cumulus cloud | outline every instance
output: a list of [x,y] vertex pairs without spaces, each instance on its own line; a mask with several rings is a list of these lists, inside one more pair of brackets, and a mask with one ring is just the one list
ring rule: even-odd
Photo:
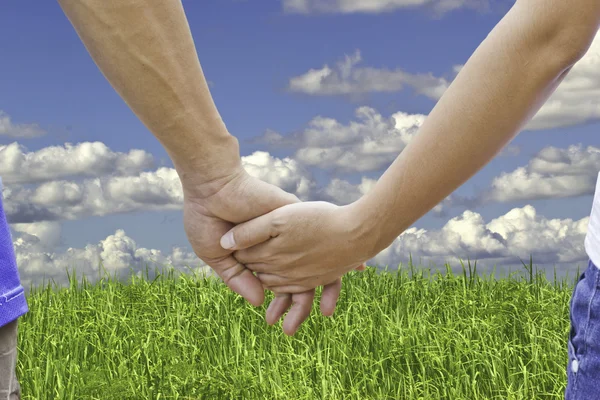
[[415,8],[428,6],[440,14],[453,10],[461,8],[473,8],[483,10],[488,9],[488,1],[484,0],[324,0],[283,0],[282,4],[284,12],[291,13],[311,14],[322,13],[331,13],[350,14],[355,13],[376,14],[394,11],[400,9]]
[[373,92],[394,92],[402,90],[407,86],[413,88],[416,93],[438,100],[450,84],[445,78],[435,77],[431,73],[423,74],[413,74],[397,69],[393,70],[364,67],[355,67],[362,61],[361,52],[358,50],[351,56],[346,55],[344,60],[337,63],[335,69],[325,65],[319,69],[312,69],[301,75],[290,79],[288,86],[290,91],[303,93],[311,95],[335,95],[358,94]]
[[[88,217],[147,210],[173,210],[181,208],[183,201],[183,193],[177,172],[172,168],[162,168],[149,172],[141,172],[134,176],[113,176],[88,179],[78,182],[63,180],[48,181],[32,188],[19,185],[5,185],[3,189],[4,206],[8,219],[11,223],[27,223],[43,221],[73,220]],[[279,159],[271,156],[265,152],[256,152],[251,155],[242,157],[242,165],[249,174],[297,195],[301,200],[308,200],[315,186],[310,173],[297,162],[289,158]]]
[[[449,220],[441,229],[433,230],[411,227],[401,234],[385,249],[366,264],[373,266],[396,268],[400,263],[406,263],[410,257],[426,266],[431,263],[442,270],[445,262],[450,263],[455,273],[460,272],[459,260],[477,260],[479,271],[490,272],[493,266],[507,267],[513,265],[520,266],[520,260],[528,260],[531,254],[535,264],[549,271],[557,264],[560,274],[587,260],[584,247],[584,239],[589,221],[589,217],[578,220],[566,219],[550,219],[537,214],[535,208],[529,205],[524,207],[512,209],[504,215],[486,222],[480,214],[469,211]],[[82,248],[70,248],[63,252],[55,252],[56,237],[60,235],[60,227],[57,223],[13,224],[13,239],[22,282],[25,287],[37,286],[52,279],[59,285],[67,285],[66,270],[75,269],[79,281],[84,274],[92,283],[102,276],[101,265],[107,273],[122,280],[134,275],[140,276],[148,265],[151,275],[155,269],[173,268],[176,273],[195,273],[216,276],[212,270],[192,253],[181,247],[174,247],[169,254],[156,249],[142,248],[121,229],[95,244],[89,244]]]
[[[363,176],[359,184],[353,184],[345,180],[337,178],[332,179],[327,186],[316,191],[314,200],[327,201],[339,205],[345,205],[353,203],[371,191],[377,183],[377,179],[371,179]],[[454,195],[450,195],[431,210],[432,215],[439,218],[447,216],[448,208],[452,207],[455,201]]]
[[427,116],[419,114],[395,113],[391,117],[385,118],[371,107],[361,107],[356,110],[356,120],[345,125],[334,119],[319,116],[310,121],[307,129],[286,137],[272,131],[268,131],[262,136],[253,141],[258,142],[264,142],[274,147],[288,147],[297,149],[293,158],[307,166],[314,166],[337,173],[343,173],[377,171],[387,167],[407,145],[424,121]]
[[19,223],[11,224],[10,226],[12,230],[13,237],[20,238],[24,243],[25,241],[39,250],[48,251],[52,250],[61,244],[61,223],[54,221],[41,221],[43,222],[27,223]]
[[54,239],[48,237],[48,230],[50,225],[54,235],[60,232],[59,224],[36,224],[13,225],[13,238],[20,277],[23,285],[28,292],[31,287],[54,281],[58,286],[66,286],[68,282],[67,270],[71,275],[73,268],[79,282],[84,275],[89,282],[94,283],[106,273],[122,281],[126,280],[132,275],[141,276],[147,266],[150,278],[154,276],[154,270],[163,271],[171,268],[177,273],[194,273],[209,276],[217,276],[214,272],[192,252],[176,246],[167,254],[155,249],[141,247],[121,229],[95,244],[89,244],[82,248],[70,248],[60,253],[54,251],[50,242]]
[[[288,85],[290,91],[314,95],[352,95],[373,92],[394,92],[402,90],[406,87],[412,87],[416,93],[424,95],[434,100],[438,101],[461,69],[462,65],[453,66],[451,80],[435,76],[430,73],[411,74],[399,69],[391,70],[383,68],[361,67],[356,66],[363,60],[358,49],[355,54],[347,56],[332,68],[326,65],[319,69],[312,69],[302,75],[291,78]],[[574,65],[572,69],[548,100],[524,127],[523,131],[549,129],[576,125],[600,119],[600,30],[596,35],[588,51],[579,62]]]
[[600,170],[600,148],[592,146],[584,147],[580,144],[570,146],[566,148],[547,147],[543,149],[524,167],[520,167],[510,172],[506,172],[493,179],[490,188],[478,196],[478,203],[497,202],[505,202],[554,198],[562,198],[593,194],[597,175]]
[[10,116],[6,113],[0,110],[0,136],[6,136],[14,138],[33,138],[45,135],[47,133],[37,125],[39,124],[14,124]]
[[54,146],[46,147],[34,152],[28,152],[26,148],[16,142],[0,147],[0,175],[5,183],[38,183],[70,177],[88,177],[114,175],[134,175],[154,165],[154,161],[152,155],[143,150],[134,149],[126,153],[112,151],[102,142],[84,142],[76,144],[67,143],[63,146]]
[[503,266],[520,265],[520,260],[528,260],[531,255],[535,264],[542,264],[550,271],[555,264],[560,264],[563,271],[587,260],[584,243],[589,217],[578,220],[566,219],[549,219],[537,214],[534,207],[528,205],[521,208],[516,208],[501,216],[486,223],[480,214],[467,210],[459,216],[451,219],[440,230],[430,230],[411,227],[399,236],[392,244],[366,264],[383,266],[388,265],[390,269],[395,269],[399,263],[407,263],[410,254],[415,259],[421,259],[425,266],[430,262],[443,271],[444,263],[449,262],[455,272],[460,271],[459,260],[478,260],[478,267],[483,264],[485,270],[489,273],[494,265]]
[[356,201],[366,194],[371,191],[377,182],[377,180],[364,177],[362,177],[360,184],[352,184],[348,181],[337,178],[332,179],[326,187],[319,190],[318,195],[318,200],[328,201],[340,205],[344,205],[352,203]]
[[297,161],[288,157],[282,159],[271,156],[268,152],[261,151],[257,151],[250,155],[242,157],[242,165],[248,174],[254,177],[279,187],[287,192],[295,194],[300,200],[305,201],[310,199],[316,187],[316,183],[313,179],[312,174],[302,165]]
[[3,191],[6,215],[10,223],[21,223],[38,222],[44,220],[71,220],[91,216],[96,216],[144,210],[164,210],[181,208],[183,198],[180,181],[175,170],[170,168],[161,168],[152,172],[143,172],[136,176],[100,178],[85,180],[81,182],[59,181],[46,182],[34,188],[28,188],[21,186],[5,187]]

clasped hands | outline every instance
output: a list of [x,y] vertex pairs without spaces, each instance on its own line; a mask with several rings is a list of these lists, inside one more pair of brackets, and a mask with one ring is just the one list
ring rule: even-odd
[[203,187],[202,195],[198,195],[193,182],[182,182],[184,194],[184,228],[196,255],[211,267],[223,280],[227,286],[255,306],[260,306],[264,301],[264,288],[273,291],[276,297],[267,309],[266,320],[271,326],[292,306],[284,320],[283,329],[287,335],[293,335],[310,314],[316,286],[324,286],[320,302],[321,312],[328,317],[333,314],[341,289],[341,276],[352,270],[365,270],[364,262],[372,258],[369,235],[352,205],[340,206],[325,202],[301,202],[296,196],[251,176],[241,167],[236,171]]

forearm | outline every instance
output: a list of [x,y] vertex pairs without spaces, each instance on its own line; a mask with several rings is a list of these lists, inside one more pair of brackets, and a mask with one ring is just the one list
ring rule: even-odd
[[88,51],[106,78],[138,117],[165,147],[182,179],[191,174],[202,174],[208,180],[215,179],[240,165],[238,140],[229,134],[214,104],[201,68],[186,17],[180,0],[57,0],[73,25]]
[[401,233],[472,176],[493,158],[535,114],[555,89],[577,59],[572,54],[583,55],[581,48],[566,54],[562,50],[567,39],[558,32],[554,39],[548,34],[548,40],[540,40],[541,32],[535,32],[536,26],[512,9],[476,50],[431,112],[413,139],[379,180],[372,190],[351,206],[361,218],[362,226],[373,234],[362,236],[371,238],[372,256],[389,246]]

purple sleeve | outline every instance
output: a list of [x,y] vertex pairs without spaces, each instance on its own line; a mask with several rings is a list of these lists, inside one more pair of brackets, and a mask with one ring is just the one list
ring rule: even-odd
[[2,203],[2,183],[0,179],[0,328],[28,312],[28,307],[23,287],[20,282],[12,239]]

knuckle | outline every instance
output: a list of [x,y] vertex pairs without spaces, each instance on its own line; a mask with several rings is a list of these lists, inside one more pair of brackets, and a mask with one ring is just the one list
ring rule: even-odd
[[273,218],[271,222],[271,236],[277,236],[272,233],[278,234],[282,233],[285,229],[287,226],[289,222],[289,216],[276,210],[276,211],[273,216]]
[[277,255],[269,253],[263,253],[261,257],[260,258],[264,263],[271,266],[274,271],[282,269],[281,268],[282,263],[280,257],[277,256]]
[[220,275],[226,285],[230,286],[229,285],[233,279],[239,276],[244,272],[245,268],[244,266],[239,263],[237,263],[230,267],[221,271]]
[[246,267],[251,270],[254,271],[261,271],[256,273],[258,274],[262,274],[265,272],[261,272],[268,270],[268,265],[262,262],[256,262],[258,263],[247,264]]
[[233,252],[232,256],[239,262],[244,264],[247,259],[246,254],[247,256],[247,251],[243,250],[238,250],[234,252]]
[[241,229],[235,230],[234,228],[233,235],[234,241],[239,247],[239,245],[243,245],[249,242],[250,236],[246,229]]
[[281,276],[289,281],[292,281],[299,285],[301,281],[302,281],[300,273],[295,269],[290,269],[282,271]]

